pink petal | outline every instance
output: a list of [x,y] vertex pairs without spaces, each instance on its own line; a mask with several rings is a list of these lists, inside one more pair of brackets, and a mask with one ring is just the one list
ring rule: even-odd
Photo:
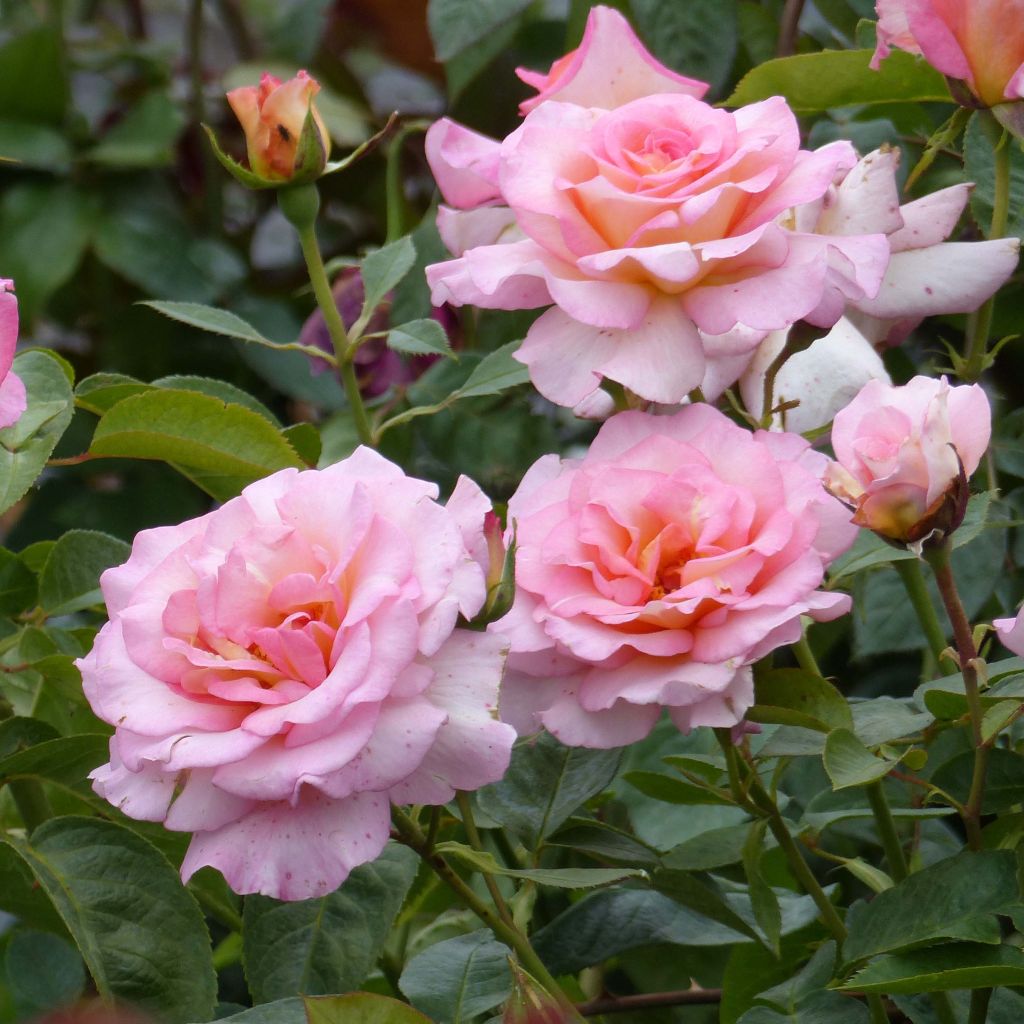
[[500,198],[498,187],[498,171],[500,143],[470,130],[447,118],[442,118],[431,126],[426,135],[425,143],[427,160],[446,202],[459,209],[469,209]]

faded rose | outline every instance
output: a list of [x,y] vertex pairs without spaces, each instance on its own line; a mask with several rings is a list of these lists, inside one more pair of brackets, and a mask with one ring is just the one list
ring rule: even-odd
[[919,375],[899,388],[878,380],[870,381],[846,408],[836,415],[832,429],[832,444],[837,460],[830,465],[825,479],[830,490],[856,510],[852,521],[900,544],[924,541],[934,529],[946,535],[960,524],[966,499],[966,479],[978,468],[991,436],[991,412],[986,394],[978,384],[950,387],[945,378],[937,380]]
[[436,486],[410,477],[370,449],[360,448],[349,459],[321,471],[284,470],[247,487],[241,495],[201,519],[139,533],[128,562],[103,574],[101,581],[110,616],[89,655],[79,662],[86,695],[97,714],[115,727],[108,764],[93,772],[94,789],[128,815],[194,834],[181,870],[185,880],[205,864],[219,868],[233,889],[291,900],[323,895],[337,887],[354,867],[377,857],[390,836],[389,802],[438,804],[502,777],[515,733],[493,717],[507,642],[500,636],[456,628],[457,615],[472,617],[484,603],[486,550],[482,519],[490,506],[475,484],[462,477],[446,508],[436,502]]
[[12,426],[26,409],[26,392],[23,382],[11,369],[18,339],[19,323],[17,300],[13,292],[14,282],[8,279],[0,279],[0,428]]
[[603,748],[627,744],[646,736],[665,707],[679,728],[735,726],[754,700],[750,664],[777,647],[801,638],[801,615],[830,620],[849,609],[848,596],[818,590],[829,562],[850,545],[856,533],[843,506],[826,492],[819,481],[826,460],[797,435],[746,431],[707,404],[696,404],[669,416],[624,412],[605,423],[586,456],[577,462],[546,455],[530,469],[508,507],[516,529],[516,598],[512,610],[492,627],[510,638],[512,651],[502,693],[502,716],[525,733],[543,726],[566,744]]

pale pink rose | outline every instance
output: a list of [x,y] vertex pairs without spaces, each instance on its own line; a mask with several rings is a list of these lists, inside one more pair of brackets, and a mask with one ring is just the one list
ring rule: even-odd
[[85,694],[99,717],[115,726],[108,764],[93,772],[94,789],[129,816],[194,833],[181,870],[185,880],[205,864],[220,869],[233,889],[291,900],[318,896],[337,888],[353,867],[376,858],[389,838],[389,803],[438,804],[502,777],[515,733],[494,716],[507,642],[501,636],[457,628],[457,616],[472,617],[484,603],[486,545],[482,523],[490,505],[475,484],[462,477],[446,508],[438,503],[436,485],[412,478],[366,447],[347,459],[322,471],[284,470],[248,486],[241,495],[200,519],[139,533],[128,562],[104,573],[101,582],[110,617],[81,666]]
[[825,481],[832,492],[857,510],[852,521],[900,544],[923,541],[935,530],[947,533],[959,526],[967,498],[966,479],[978,468],[991,436],[991,412],[987,397],[979,384],[950,387],[945,378],[937,380],[919,375],[902,387],[875,380],[868,383],[847,407],[835,416],[831,436],[836,459],[828,468]]
[[1020,656],[1024,656],[1024,609],[1021,609],[1014,618],[995,619],[993,625],[1000,641],[1012,652]]
[[825,235],[859,237],[865,234],[885,234],[892,254],[880,288],[875,295],[850,298],[847,312],[860,330],[873,342],[901,340],[923,317],[975,311],[1004,284],[1017,267],[1020,242],[1016,237],[977,242],[946,242],[959,222],[973,188],[972,184],[956,184],[901,206],[897,176],[900,156],[897,149],[879,149],[865,156],[815,203],[796,210],[797,226]]
[[0,279],[0,428],[12,426],[26,409],[27,397],[23,382],[11,369],[15,353],[19,328],[19,321],[17,300],[13,292],[14,282],[8,279]]
[[566,744],[602,748],[632,743],[647,734],[665,707],[679,728],[735,726],[753,701],[751,664],[777,647],[801,638],[801,615],[830,620],[850,608],[847,595],[819,591],[827,565],[851,544],[856,532],[844,507],[825,491],[819,479],[827,461],[796,434],[749,432],[702,402],[665,417],[630,411],[606,421],[584,459],[574,461],[546,455],[532,466],[509,504],[509,521],[516,530],[516,597],[512,610],[492,627],[510,639],[512,651],[501,698],[502,717],[524,733],[543,726]]
[[879,17],[877,47],[870,66],[876,69],[895,47],[920,55],[946,76],[966,82],[969,89],[984,105],[991,106],[1024,98],[1024,0],[876,0],[876,10]]
[[524,115],[547,100],[569,102],[584,106],[612,109],[638,98],[660,93],[679,93],[702,98],[709,88],[708,84],[682,76],[661,65],[646,49],[624,16],[613,8],[598,6],[591,9],[580,46],[557,60],[546,74],[520,67],[515,70],[519,78],[538,91],[538,95],[521,102],[519,111]]
[[[266,181],[287,181],[299,176],[306,178],[322,173],[330,147],[330,139],[325,125],[313,101],[321,86],[304,71],[300,71],[286,82],[264,71],[259,85],[236,88],[227,93],[227,99],[245,133],[250,169]],[[306,118],[311,113],[317,144],[312,157],[304,153],[300,145]]]
[[427,153],[447,204],[438,217],[443,236],[459,258],[427,268],[434,301],[508,309],[553,306],[534,323],[516,357],[528,366],[537,390],[559,405],[580,406],[608,377],[651,402],[676,403],[701,384],[718,393],[738,377],[753,350],[770,331],[784,329],[800,319],[830,327],[849,303],[876,296],[890,256],[883,232],[825,234],[794,228],[792,208],[817,202],[858,160],[850,144],[838,141],[815,152],[801,151],[797,121],[783,99],[776,98],[728,113],[683,94],[658,94],[607,110],[548,100],[531,111],[517,130],[499,144],[444,120],[430,128]]

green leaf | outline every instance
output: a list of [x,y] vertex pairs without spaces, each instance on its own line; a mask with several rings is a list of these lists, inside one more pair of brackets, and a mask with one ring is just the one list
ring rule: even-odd
[[282,468],[303,467],[302,461],[278,430],[265,419],[248,409],[197,393],[174,390],[153,390],[126,399],[111,408],[101,419],[94,434],[90,451],[93,455],[164,460],[178,468],[220,501],[236,495],[245,485]]
[[228,404],[236,404],[255,412],[277,427],[281,427],[280,422],[267,406],[242,389],[225,381],[196,375],[177,374],[155,379],[151,386],[166,389],[192,391],[208,395]]
[[577,889],[591,888],[611,884],[630,877],[644,876],[644,871],[633,868],[552,868],[510,869],[499,863],[493,855],[485,851],[479,851],[458,841],[444,841],[434,847],[438,853],[454,857],[473,870],[486,874],[530,880],[539,885],[558,888]]
[[61,536],[52,549],[39,579],[39,600],[44,610],[51,616],[65,615],[104,603],[99,586],[99,575],[109,567],[122,564],[129,556],[131,549],[124,541],[101,532],[89,530],[70,530]]
[[34,831],[31,844],[8,833],[0,839],[18,853],[56,907],[75,940],[101,997],[123,1000],[172,1024],[210,1019],[217,993],[209,940],[201,912],[165,857],[132,830],[100,819],[65,817],[48,820]]
[[82,958],[74,947],[62,938],[51,933],[32,930],[17,930],[11,938],[4,959],[7,983],[21,1013],[28,1016],[74,1003],[83,994],[86,978]]
[[628,833],[605,822],[583,818],[572,817],[546,840],[548,845],[565,847],[591,855],[603,861],[647,868],[659,865],[660,859],[657,850]]
[[301,422],[290,425],[282,430],[282,435],[288,442],[307,466],[316,467],[322,453],[322,440],[320,432],[314,424],[306,422]]
[[419,865],[416,855],[408,849],[391,843],[375,861],[355,868],[339,889],[322,898],[283,903],[257,894],[246,898],[244,908],[243,945],[246,974],[254,1002],[266,1002],[299,992],[309,995],[343,993],[358,988],[374,966]]
[[428,10],[428,24],[437,60],[444,62],[478,44],[483,42],[506,23],[516,17],[530,5],[531,0],[430,0]]
[[[994,138],[998,139],[1002,133],[998,127],[993,134],[986,130],[986,112],[976,111],[970,120],[964,136],[964,173],[967,180],[976,183],[971,195],[971,211],[979,226],[987,233],[992,221],[994,194],[995,166]],[[1011,136],[1002,143],[1008,147],[1010,166],[1010,190],[1007,235],[1024,238],[1024,152]]]
[[870,1019],[868,1008],[862,1003],[834,992],[820,991],[810,994],[795,1007],[783,1013],[765,1006],[755,1006],[740,1017],[737,1024],[868,1024]]
[[514,359],[514,353],[522,342],[513,341],[490,353],[479,362],[463,385],[452,396],[459,399],[497,394],[512,387],[528,382],[529,374],[526,366]]
[[835,790],[859,786],[866,786],[883,778],[898,764],[898,760],[879,757],[868,750],[852,731],[842,728],[833,730],[826,739],[824,750],[824,765]]
[[831,683],[817,675],[798,669],[783,668],[757,673],[755,680],[755,705],[748,711],[747,718],[754,722],[797,726],[827,732],[833,729],[853,729],[853,720],[849,705],[844,697]]
[[102,372],[85,377],[75,388],[75,401],[77,406],[99,415],[103,414],[119,401],[150,389],[151,385],[147,384],[125,374]]
[[684,805],[714,805],[733,806],[733,800],[727,795],[666,774],[642,770],[637,770],[624,773],[623,779],[648,797],[670,803]]
[[19,556],[0,547],[0,615],[12,616],[31,607],[37,600],[37,583],[35,575]]
[[836,967],[836,944],[832,940],[820,946],[808,962],[796,974],[782,982],[758,994],[757,1001],[767,1003],[784,1011],[792,1011],[809,996],[822,989],[832,977]]
[[412,267],[416,259],[415,245],[410,237],[406,236],[369,254],[361,263],[361,273],[364,289],[364,299],[362,316],[367,318],[384,300],[390,291],[402,280]]
[[777,955],[781,955],[780,944],[782,923],[780,906],[777,897],[762,875],[760,864],[767,822],[759,819],[750,826],[748,837],[743,850],[743,865],[748,884],[748,890],[755,919],[766,937],[768,945]]
[[549,734],[543,733],[534,739],[521,742],[514,748],[509,768],[503,779],[478,791],[476,797],[479,806],[490,818],[521,836],[529,847],[534,848],[568,818],[577,808],[608,785],[616,773],[621,752],[617,750],[593,750],[563,746]]
[[7,186],[0,202],[0,262],[6,275],[15,279],[21,316],[24,322],[31,322],[52,294],[72,277],[87,247],[93,227],[95,205],[92,196],[68,182],[30,180]]
[[[79,734],[72,736],[62,736],[33,743],[25,749],[15,750],[0,759],[0,786],[15,779],[27,779],[54,784],[69,790],[83,787],[89,773],[108,759],[108,736],[95,734]],[[15,718],[7,721],[15,722],[20,720]]]
[[28,351],[16,357],[13,368],[26,386],[28,407],[15,425],[0,430],[0,513],[4,512],[22,498],[42,471],[55,446],[71,421],[73,410],[71,384],[65,372],[63,360],[53,354],[42,351]]
[[780,95],[799,113],[815,112],[841,106],[913,102],[952,102],[945,79],[922,59],[895,49],[876,73],[868,69],[873,50],[858,50],[829,50],[775,59],[760,65],[744,76],[726,102],[727,106],[741,106]]
[[[428,1018],[403,1002],[389,997],[372,993],[362,992],[339,996],[313,997],[302,999],[305,1019],[300,1024],[430,1024]],[[267,1024],[286,1024],[285,1019],[267,1018]]]
[[399,987],[413,1005],[439,1024],[462,1024],[502,1003],[511,992],[510,949],[495,939],[489,930],[482,929],[437,943],[411,959],[406,965],[399,980]]
[[712,829],[687,840],[665,853],[662,859],[665,867],[683,870],[707,870],[741,862],[743,855],[743,849],[749,833],[749,824],[741,824]]
[[444,329],[436,319],[425,318],[411,321],[391,329],[387,338],[388,347],[399,352],[415,355],[438,354],[457,358],[451,349],[448,337]]
[[185,117],[165,90],[153,89],[147,93],[106,133],[102,139],[86,156],[92,162],[120,168],[137,168],[162,166],[172,162],[174,155],[174,145],[185,124]]
[[60,32],[49,26],[42,26],[6,40],[0,50],[0,108],[7,117],[34,123],[44,123],[60,128],[64,120],[68,98],[67,64]]
[[[756,941],[761,941],[761,936],[727,903],[722,895],[711,885],[706,885],[699,881],[689,872],[663,868],[652,875],[651,884],[654,889],[668,896],[676,902],[693,911],[719,923]],[[777,942],[777,935],[769,938],[770,942]]]
[[262,344],[274,344],[249,323],[231,312],[199,303],[189,302],[149,300],[141,303],[177,321],[214,333],[246,341]]
[[736,0],[686,0],[685,4],[674,0],[630,0],[639,32],[655,55],[669,66],[689,76],[711,83],[714,90],[720,89],[728,80],[739,42],[739,27]]
[[879,957],[841,986],[839,991],[859,991],[868,993],[906,994],[992,987],[1024,985],[1024,953],[1015,947],[957,943]]
[[[1024,801],[1024,756],[1012,750],[996,747],[990,753],[986,773],[986,783],[982,809],[983,814],[1001,813]],[[974,755],[972,751],[964,751],[938,767],[931,777],[931,781],[937,786],[963,802],[967,800],[970,791],[974,765]]]
[[849,934],[841,952],[848,963],[881,953],[896,951],[948,936],[958,936],[965,924],[985,915],[1003,912],[1020,900],[1015,857],[1010,851],[962,852],[919,871],[892,888],[879,894],[869,903],[857,902],[849,909],[846,922]]
[[54,129],[40,124],[0,119],[0,160],[14,160],[23,167],[59,172],[66,171],[70,165],[72,150],[66,138]]

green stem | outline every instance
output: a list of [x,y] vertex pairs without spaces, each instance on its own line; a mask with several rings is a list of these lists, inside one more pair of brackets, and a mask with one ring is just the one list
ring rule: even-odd
[[386,230],[385,245],[400,239],[405,232],[405,199],[402,188],[402,155],[407,132],[400,128],[392,138],[387,148],[385,174],[386,220]]
[[952,569],[948,537],[938,546],[926,552],[926,557],[933,571],[943,603],[952,627],[958,653],[970,720],[972,741],[975,749],[974,769],[969,797],[964,807],[964,821],[969,847],[974,850],[982,849],[980,821],[990,747],[983,739],[982,728],[983,710],[981,704],[976,663],[978,656],[971,626],[959,595]]
[[865,788],[892,877],[897,882],[903,881],[909,875],[909,867],[884,790],[882,782],[878,781]]
[[[992,220],[987,237],[991,240],[1005,237],[1009,218],[1011,173],[1010,138],[1004,129],[994,150],[994,192]],[[984,370],[996,298],[993,294],[971,320],[963,379],[974,382],[980,378]]]
[[441,855],[427,850],[425,837],[417,824],[397,806],[392,806],[392,820],[401,841],[415,851],[421,858],[455,894],[467,909],[474,913],[493,933],[497,939],[512,948],[527,971],[575,1017],[576,1013],[572,1003],[568,1000],[558,983],[534,951],[527,938],[521,931],[505,922],[494,909],[487,905],[453,869]]
[[805,634],[798,641],[791,645],[793,651],[799,666],[806,672],[822,678],[822,674]]
[[[456,800],[471,847],[478,852],[485,853],[485,849],[475,823],[470,799],[465,792],[459,791],[456,796]],[[512,916],[493,875],[485,871],[481,871],[486,885],[499,914],[508,926],[513,926]]]
[[357,433],[362,443],[372,447],[374,442],[372,430],[359,388],[352,359],[347,331],[334,299],[316,237],[314,223],[310,222],[297,228],[303,254],[316,300],[322,314],[335,351],[340,378],[347,396]]
[[951,671],[955,671],[955,665],[950,665],[948,659],[943,659],[942,655],[948,646],[945,632],[941,625],[918,560],[916,559],[897,560],[893,564],[901,579],[909,599],[927,639],[930,650],[940,665],[949,665]]
[[986,989],[976,989],[972,991],[971,995],[968,1024],[985,1024],[987,1017],[989,1004],[993,991],[990,987]]

